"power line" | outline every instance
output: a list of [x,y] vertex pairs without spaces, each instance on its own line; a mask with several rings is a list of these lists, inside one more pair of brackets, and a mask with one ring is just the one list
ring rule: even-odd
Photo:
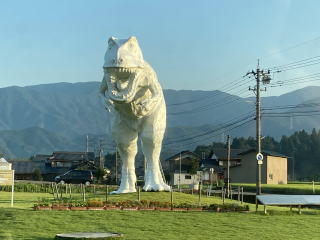
[[[226,133],[238,128],[239,128],[251,122],[253,122],[253,119],[249,119],[249,120],[244,122],[229,129],[223,129],[218,133],[214,135],[207,136],[206,138],[203,138],[199,140],[187,143],[183,143],[184,146],[190,146],[198,143],[203,142],[210,139],[214,138],[222,134],[222,133]],[[181,143],[179,142],[177,143],[175,144],[177,144]],[[165,146],[166,148],[166,145]]]
[[[194,114],[216,108],[225,105],[229,104],[233,102],[242,100],[242,98],[237,96],[231,95],[227,95],[229,96],[225,96],[218,100],[207,103],[206,105],[194,107],[194,108],[183,111],[175,112],[168,112],[168,115],[179,115],[190,114]],[[245,88],[240,90],[235,94],[239,94],[240,95],[246,92],[247,90],[247,88]]]
[[260,58],[265,58],[276,55],[280,53],[281,53],[289,51],[293,49],[295,49],[302,46],[314,41],[320,40],[320,36],[317,37],[309,40],[307,40],[302,42],[294,45],[290,47],[280,50],[276,51],[262,57]]
[[304,108],[315,107],[320,106],[320,102],[316,102],[314,103],[303,104],[295,105],[283,105],[273,106],[266,108],[261,109],[263,110],[278,110],[285,109],[300,108]]
[[195,138],[199,138],[216,132],[221,131],[233,126],[246,120],[251,119],[250,122],[253,118],[253,115],[249,116],[248,116],[240,120],[235,121],[218,127],[209,131],[199,134],[189,137],[182,139],[177,140],[179,141],[173,141],[162,144],[164,145],[171,145],[183,142],[195,139]]
[[312,57],[297,61],[287,64],[271,67],[270,70],[272,70],[274,72],[280,72],[287,71],[295,69],[302,68],[315,65],[318,64],[320,64],[320,56],[314,56],[316,57]]
[[301,81],[290,82],[286,83],[287,82],[282,83],[274,84],[269,87],[280,87],[284,86],[293,85],[305,83],[315,82],[320,81],[320,78],[318,79],[309,80]]
[[[241,121],[242,118],[246,118],[250,116],[253,117],[254,115],[254,110],[251,110],[251,111],[244,113],[232,118],[227,122],[225,124]],[[189,135],[184,135],[180,136],[177,138],[170,138],[170,141],[180,141],[186,138],[189,138],[190,135],[188,134]],[[218,119],[217,121],[219,121]]]
[[[169,104],[166,106],[170,108],[171,107],[188,104],[191,103],[200,102],[216,96],[222,94],[222,92],[227,92],[233,89],[237,85],[234,83],[239,82],[239,80],[243,78],[244,77],[240,77],[231,82],[226,84],[222,87],[218,89],[214,90],[213,95],[211,91],[209,94],[208,94],[197,99],[191,100],[186,101],[177,103]],[[231,85],[231,88],[228,86]]]
[[263,117],[270,118],[284,118],[282,117],[286,118],[293,117],[298,117],[313,116],[320,116],[320,111],[318,112],[316,112],[308,114],[297,114],[291,115],[293,114],[287,115],[267,115],[263,114]]

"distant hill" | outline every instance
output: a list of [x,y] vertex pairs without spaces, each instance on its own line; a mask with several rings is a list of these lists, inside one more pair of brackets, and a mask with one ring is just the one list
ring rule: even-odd
[[[85,150],[85,141],[87,133],[93,138],[106,138],[106,151],[112,151],[112,140],[109,133],[108,115],[104,108],[104,100],[98,94],[99,82],[88,82],[86,83],[64,83],[48,84],[24,87],[14,87],[0,88],[0,151],[11,157],[28,157],[36,153],[49,153],[55,150],[64,150],[81,151]],[[243,98],[218,91],[165,90],[164,91],[167,107],[167,131],[163,149],[168,152],[194,148],[197,144],[223,140],[223,136],[216,129],[239,116],[254,110],[254,98]],[[283,135],[291,135],[295,130],[305,129],[319,128],[320,116],[316,115],[301,117],[262,118],[262,134],[271,136],[278,139]],[[282,110],[286,112],[292,112],[302,109],[297,105],[315,103],[320,103],[319,93],[320,87],[308,87],[276,97],[267,97],[262,99],[262,107],[268,107],[273,106],[292,105],[292,108]],[[234,137],[242,136],[246,137],[255,135],[254,121],[246,125],[228,132]],[[203,137],[192,138],[197,135],[203,135]],[[191,138],[182,142],[181,139]],[[212,132],[211,136],[206,134]]]

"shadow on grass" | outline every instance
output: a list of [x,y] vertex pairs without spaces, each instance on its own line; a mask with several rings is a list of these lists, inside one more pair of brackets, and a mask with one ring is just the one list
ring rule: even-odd
[[263,211],[259,211],[255,213],[259,215],[270,216],[301,216],[306,215],[310,216],[315,215],[313,216],[320,215],[319,212],[313,211],[311,211],[307,209],[304,210],[302,209],[300,214],[298,210],[295,209],[291,211],[290,210],[286,211],[268,210],[266,215]]

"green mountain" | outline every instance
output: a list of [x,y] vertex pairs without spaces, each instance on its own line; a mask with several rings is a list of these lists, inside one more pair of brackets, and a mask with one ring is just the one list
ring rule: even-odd
[[[49,153],[60,150],[79,151],[84,151],[86,146],[86,136],[88,133],[90,150],[98,147],[98,140],[103,138],[105,151],[114,151],[112,140],[109,134],[109,124],[107,112],[104,108],[104,101],[98,93],[99,82],[88,82],[86,83],[64,83],[48,84],[24,87],[14,87],[0,88],[0,152],[4,152],[9,157],[28,157],[37,153]],[[242,136],[246,137],[255,135],[255,125],[254,121],[225,133],[224,126],[235,123],[240,119],[246,117],[250,111],[254,114],[254,98],[243,98],[218,91],[165,90],[164,90],[167,106],[167,130],[163,150],[168,153],[188,149],[192,149],[199,144],[223,141],[226,133],[236,137]],[[293,107],[281,110],[288,117],[262,116],[262,135],[271,136],[279,140],[282,135],[289,135],[298,130],[304,129],[308,131],[319,126],[320,116],[315,114],[307,116],[291,117],[294,112],[303,110],[303,104],[320,103],[319,93],[320,87],[309,87],[276,97],[269,97],[262,99],[262,107],[269,108],[276,106],[290,105]],[[316,109],[320,106],[315,106],[311,109]]]

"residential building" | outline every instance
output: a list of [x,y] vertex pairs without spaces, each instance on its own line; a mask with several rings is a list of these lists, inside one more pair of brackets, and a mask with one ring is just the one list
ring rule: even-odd
[[[261,184],[287,184],[287,156],[279,153],[265,150],[262,151],[263,157],[263,163],[261,166]],[[238,154],[241,158],[240,164],[230,167],[230,183],[256,183],[257,164],[256,153],[256,149],[252,149],[245,151]],[[225,174],[226,176],[226,169]]]
[[94,163],[95,157],[94,152],[72,152],[60,151],[58,152],[54,152],[50,155],[39,154],[34,156],[29,160],[25,161],[11,161],[12,167],[15,171],[16,179],[29,180],[33,180],[33,174],[36,169],[39,169],[41,173],[44,180],[51,181],[53,180],[55,176],[62,174],[72,169],[81,168],[85,168],[94,169],[95,167]]
[[[224,174],[224,169],[228,168],[227,167],[228,157],[228,153],[227,149],[223,148],[217,148],[212,151],[209,155],[209,157],[201,161],[200,168],[202,172],[202,179],[205,183],[212,184],[210,183],[215,183],[220,180],[226,178],[227,174]],[[236,166],[240,164],[241,160],[241,158],[237,154],[245,150],[237,149],[232,149],[230,152],[230,166]]]
[[172,185],[176,185],[193,184],[199,182],[199,178],[197,173],[199,166],[200,161],[200,157],[196,154],[190,151],[183,151],[181,152],[176,154],[165,160],[164,167],[169,173],[170,179],[169,184]]

